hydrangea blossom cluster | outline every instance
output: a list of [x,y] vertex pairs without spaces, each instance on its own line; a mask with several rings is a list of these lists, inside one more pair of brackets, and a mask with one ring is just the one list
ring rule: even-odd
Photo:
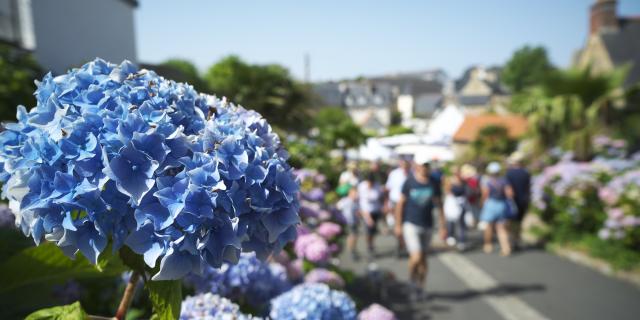
[[160,264],[159,271],[152,279],[160,280],[180,278],[191,271],[198,273],[206,265],[220,267],[224,261],[237,261],[240,251],[254,251],[262,259],[296,237],[295,225],[298,221],[298,187],[278,138],[269,125],[258,113],[238,107],[212,96],[198,94],[191,86],[167,80],[126,61],[119,66],[98,59],[57,77],[47,74],[39,84],[35,94],[37,106],[28,112],[22,105],[17,110],[17,123],[7,124],[0,136],[0,180],[3,184],[3,197],[8,199],[16,217],[16,224],[38,244],[44,239],[54,242],[70,257],[79,251],[95,264],[110,240],[115,251],[125,245],[142,256],[150,268]]
[[532,184],[532,202],[537,208],[542,210],[546,208],[546,194],[549,189],[554,195],[567,196],[574,190],[579,190],[590,186],[598,188],[599,184],[597,173],[605,172],[608,168],[590,163],[563,161],[551,166],[546,167],[543,172],[534,178]]
[[640,227],[640,216],[638,212],[640,208],[640,169],[626,171],[626,172],[614,178],[605,186],[599,190],[599,197],[607,207],[607,219],[604,224],[603,228],[599,231],[599,236],[604,239],[613,239],[620,240],[630,231]]
[[182,302],[180,317],[181,320],[225,320],[232,319],[237,320],[256,319],[252,317],[241,313],[239,307],[228,299],[219,296],[211,293],[205,293],[199,295],[188,297]]
[[340,275],[333,271],[322,268],[314,268],[305,276],[304,281],[307,283],[322,283],[326,284],[332,288],[337,289],[342,289],[345,285],[344,281]]
[[259,308],[263,306],[272,298],[292,288],[287,278],[286,270],[282,265],[274,263],[269,263],[261,261],[252,253],[242,254],[237,264],[232,264],[226,263],[219,269],[208,267],[201,277],[195,275],[187,277],[187,282],[193,285],[198,293],[212,292],[240,303],[245,303],[255,308]]
[[606,204],[610,206],[616,205],[616,204],[623,195],[630,199],[640,199],[640,169],[628,171],[612,179],[609,183],[599,190],[600,199]]
[[313,202],[323,202],[325,197],[325,195],[324,191],[320,188],[316,187],[306,192],[303,192],[302,195],[303,199]]
[[310,233],[305,235],[300,235],[296,240],[294,244],[294,250],[297,257],[316,263],[324,263],[328,261],[331,257],[331,253],[329,245],[326,240],[322,237],[315,233]]
[[316,283],[308,283],[296,286],[291,290],[275,298],[271,302],[270,318],[284,320],[344,320],[356,319],[356,313],[355,304],[347,294],[341,291],[332,290],[328,285]]
[[340,225],[336,223],[328,221],[320,224],[316,230],[317,233],[321,236],[328,240],[330,240],[334,238],[339,235],[342,231],[342,229]]
[[373,319],[378,320],[397,320],[395,314],[390,310],[381,305],[374,303],[365,309],[361,311],[358,315],[358,320],[369,320]]
[[627,151],[627,144],[625,140],[619,139],[614,139],[608,136],[604,135],[598,135],[593,138],[593,143],[595,151],[600,154],[607,157],[613,157],[617,158],[625,156]]
[[614,239],[619,240],[625,237],[626,233],[631,229],[635,228],[640,227],[640,217],[627,214],[623,208],[612,208],[607,211],[607,219],[604,224],[603,228],[598,233],[599,237],[603,239]]

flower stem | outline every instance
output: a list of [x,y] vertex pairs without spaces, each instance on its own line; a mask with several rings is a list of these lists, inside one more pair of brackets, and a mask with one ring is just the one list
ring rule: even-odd
[[115,318],[118,320],[124,320],[128,309],[134,296],[137,284],[138,280],[139,282],[140,275],[137,271],[133,271],[131,275],[128,283],[125,289],[123,296],[116,313]]

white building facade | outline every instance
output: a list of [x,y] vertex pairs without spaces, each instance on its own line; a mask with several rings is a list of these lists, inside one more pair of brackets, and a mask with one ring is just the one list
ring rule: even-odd
[[36,59],[45,70],[50,70],[54,73],[64,73],[67,69],[78,66],[97,57],[116,63],[126,59],[135,62],[137,61],[134,22],[134,11],[139,3],[134,0],[0,0],[0,40],[33,52]]

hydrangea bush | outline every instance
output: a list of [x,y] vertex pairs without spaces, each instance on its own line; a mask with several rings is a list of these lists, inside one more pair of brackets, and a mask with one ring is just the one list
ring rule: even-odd
[[255,310],[259,310],[268,303],[270,299],[288,290],[291,286],[287,278],[287,273],[285,267],[276,263],[269,263],[261,261],[252,253],[242,254],[237,264],[232,264],[226,263],[219,269],[208,267],[205,271],[202,276],[193,275],[186,278],[187,282],[194,286],[197,293],[204,293],[208,292],[220,295],[242,305],[245,304],[251,307]]
[[600,155],[588,162],[576,162],[566,158],[553,165],[547,167],[533,180],[532,195],[534,207],[540,212],[543,219],[550,224],[553,229],[552,235],[559,240],[566,236],[598,235],[601,239],[615,241],[619,248],[625,247],[632,250],[640,250],[640,153],[626,156],[626,143],[621,140],[614,140],[604,136],[599,136],[594,141],[595,146],[602,149]]
[[115,251],[124,246],[143,256],[148,268],[160,267],[153,280],[179,279],[191,271],[198,273],[206,265],[220,267],[224,261],[236,261],[241,250],[254,252],[262,259],[296,237],[295,225],[298,221],[298,187],[277,136],[266,121],[258,113],[246,110],[218,98],[197,93],[191,86],[167,80],[126,61],[117,66],[98,59],[57,77],[48,74],[36,86],[37,105],[29,111],[20,105],[16,123],[7,124],[0,136],[0,180],[3,184],[2,196],[8,200],[16,216],[16,224],[38,244],[45,240],[54,242],[70,257],[79,251],[95,264],[109,242]]
[[325,284],[313,283],[299,285],[287,292],[275,298],[271,302],[270,318],[274,319],[285,320],[345,320],[356,319],[356,313],[355,304],[347,294],[341,291],[334,290]]
[[606,207],[607,219],[599,234],[601,238],[621,241],[630,248],[640,249],[640,169],[635,169],[626,172],[614,178],[599,191],[600,198]]

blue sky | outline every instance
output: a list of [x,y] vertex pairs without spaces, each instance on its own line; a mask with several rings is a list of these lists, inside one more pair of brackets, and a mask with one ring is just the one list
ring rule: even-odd
[[[138,58],[143,62],[156,63],[172,57],[180,57],[193,61],[202,72],[220,58],[235,53],[250,63],[278,63],[288,67],[296,77],[303,78],[303,57],[306,52],[311,56],[311,79],[314,81],[398,72],[442,68],[451,76],[457,77],[471,64],[491,65],[504,63],[516,49],[526,44],[542,45],[546,47],[554,64],[567,67],[575,50],[584,45],[588,30],[588,6],[596,0],[422,0],[371,1],[359,0],[284,1],[272,0],[266,1],[142,0],[135,14]],[[618,12],[622,15],[640,15],[640,0],[619,0]]]

